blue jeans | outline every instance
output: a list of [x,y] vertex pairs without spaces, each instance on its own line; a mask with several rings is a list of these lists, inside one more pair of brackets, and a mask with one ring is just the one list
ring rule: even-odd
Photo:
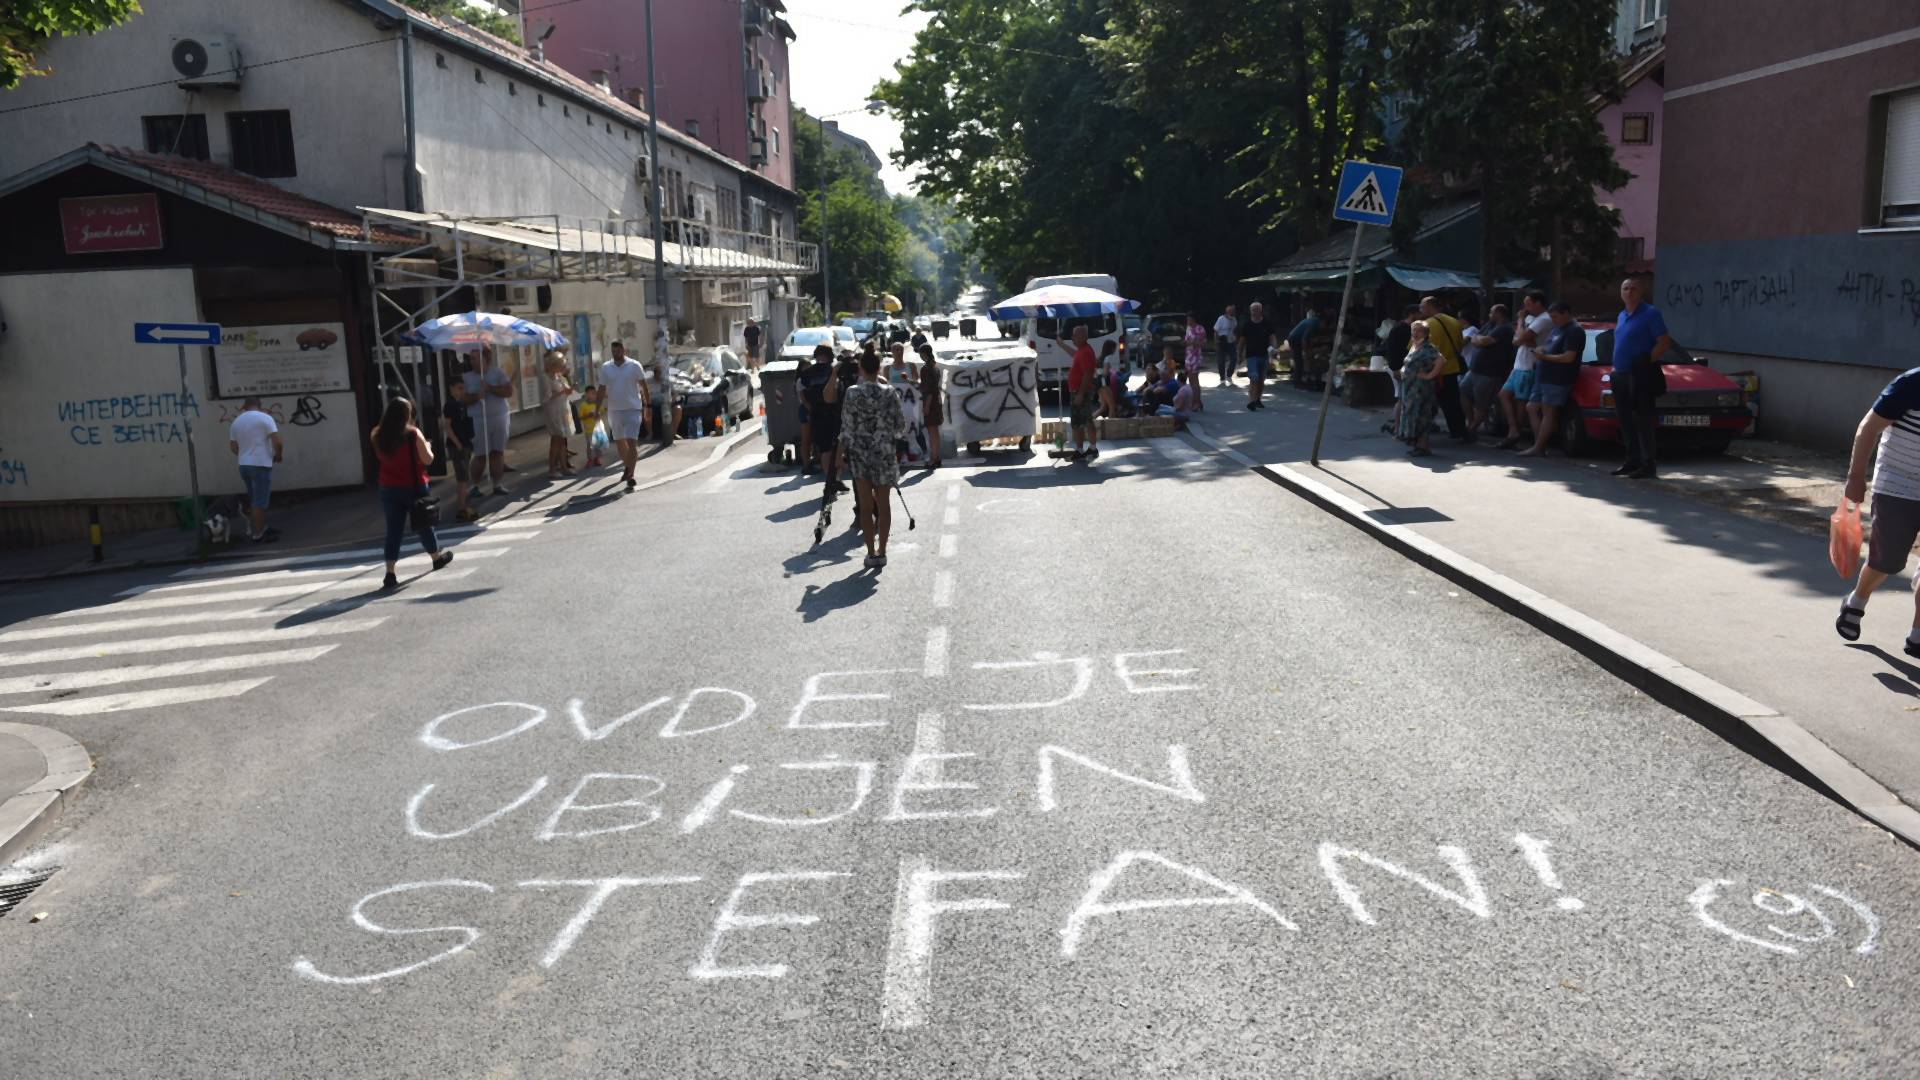
[[[423,488],[391,486],[381,485],[379,492],[386,527],[384,556],[389,563],[399,558],[402,537],[413,502],[428,492]],[[438,553],[439,547],[432,525],[426,525],[416,531],[422,547],[429,554]]]

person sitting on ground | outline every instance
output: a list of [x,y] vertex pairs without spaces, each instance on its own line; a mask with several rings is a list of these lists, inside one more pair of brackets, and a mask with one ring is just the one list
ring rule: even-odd
[[1176,430],[1184,430],[1195,407],[1194,384],[1197,378],[1197,371],[1191,378],[1185,371],[1177,372],[1172,381],[1176,389],[1170,402],[1157,408],[1156,415],[1173,417],[1176,421]]

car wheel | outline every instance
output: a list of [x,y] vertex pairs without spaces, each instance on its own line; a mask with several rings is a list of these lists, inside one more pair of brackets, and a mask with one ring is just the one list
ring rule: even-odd
[[1565,414],[1561,423],[1561,434],[1564,451],[1570,456],[1583,456],[1592,452],[1594,448],[1594,440],[1588,435],[1584,421],[1576,409],[1570,407],[1564,410]]

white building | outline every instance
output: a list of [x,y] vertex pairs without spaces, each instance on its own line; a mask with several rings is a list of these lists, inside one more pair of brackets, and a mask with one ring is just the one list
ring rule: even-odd
[[[794,319],[793,278],[810,267],[816,253],[790,236],[795,214],[743,215],[739,209],[781,198],[754,170],[663,124],[657,164],[647,156],[647,116],[637,107],[515,46],[460,24],[428,18],[390,0],[170,0],[101,35],[50,41],[39,58],[53,72],[0,95],[0,218],[10,239],[0,257],[0,436],[0,460],[45,460],[68,451],[59,405],[114,387],[179,382],[171,350],[131,349],[130,322],[142,318],[274,327],[312,320],[341,323],[352,386],[339,387],[363,417],[390,382],[373,363],[372,312],[419,312],[504,308],[559,328],[577,343],[579,370],[591,371],[616,336],[644,359],[651,354],[650,303],[667,310],[680,340],[735,341],[749,313],[781,335]],[[409,251],[412,268],[452,286],[373,300],[371,285],[395,280],[368,264],[478,218],[568,227],[621,249],[619,272],[556,252],[543,279],[507,272],[497,250],[468,244],[460,266],[450,246]],[[150,499],[184,494],[185,462],[169,462],[166,447],[145,446],[144,468],[24,469],[35,483],[0,486],[0,503]],[[62,246],[61,231],[72,198],[138,198],[152,193],[156,249]],[[197,445],[210,491],[236,490],[218,418],[223,389],[202,354],[187,381],[201,396]],[[359,208],[392,208],[378,238],[307,229],[323,257],[281,249],[304,215],[362,220]],[[666,194],[669,296],[651,297],[650,186],[657,175]],[[70,386],[46,374],[55,342]],[[224,244],[189,243],[187,218]],[[178,163],[186,178],[142,160],[148,152]],[[131,275],[166,277],[164,288],[131,288]],[[207,211],[223,211],[241,224],[210,225]],[[354,482],[340,468],[313,483]],[[282,195],[300,208],[277,216],[273,206]]]

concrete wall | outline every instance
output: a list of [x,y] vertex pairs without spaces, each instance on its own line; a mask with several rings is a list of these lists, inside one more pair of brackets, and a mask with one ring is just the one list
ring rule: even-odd
[[[1661,171],[1661,144],[1663,137],[1663,88],[1652,78],[1646,78],[1630,89],[1620,104],[1607,106],[1599,113],[1599,121],[1613,145],[1616,161],[1634,177],[1624,186],[1612,192],[1597,189],[1595,198],[1618,209],[1622,219],[1619,236],[1644,238],[1644,258],[1655,258]],[[1651,114],[1651,144],[1625,144],[1621,142],[1623,115],[1632,113]]]
[[[97,36],[53,39],[38,57],[54,74],[30,78],[0,98],[9,112],[0,113],[0,176],[9,176],[92,142],[144,148],[142,115],[205,113],[212,160],[231,163],[225,112],[284,108],[291,113],[297,176],[273,178],[272,183],[335,205],[404,205],[401,185],[405,148],[400,45],[347,5],[327,0],[175,0],[145,5],[146,12]],[[185,91],[175,86],[170,54],[173,36],[198,36],[223,34],[238,43],[245,64],[322,52],[317,56],[247,69],[238,90]],[[53,105],[59,99],[152,83],[145,88]]]
[[[10,326],[0,348],[0,457],[16,467],[0,470],[0,502],[148,499],[189,494],[186,431],[191,424],[202,492],[233,495],[242,488],[227,444],[227,426],[240,403],[211,399],[205,349],[189,349],[184,396],[175,348],[131,343],[131,322],[201,319],[193,271],[185,268],[0,275],[0,303]],[[360,433],[353,393],[316,395],[318,420],[283,430],[288,456],[275,475],[280,489],[357,484],[361,479]],[[268,398],[263,404],[288,419],[299,409],[295,398]],[[113,312],[114,318],[86,318],[87,313]]]
[[1765,356],[1716,351],[1702,354],[1715,370],[1727,373],[1755,372],[1761,379],[1760,416],[1756,434],[1801,445],[1844,452],[1850,445],[1856,427],[1877,396],[1896,373],[1883,369],[1843,364],[1813,364],[1802,361]]

